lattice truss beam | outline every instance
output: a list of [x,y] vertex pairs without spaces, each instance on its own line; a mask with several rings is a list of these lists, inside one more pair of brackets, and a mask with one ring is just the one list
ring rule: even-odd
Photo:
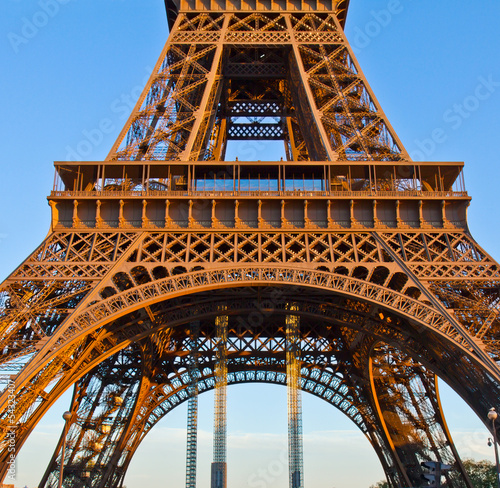
[[399,462],[405,466],[409,484],[415,486],[421,483],[421,462],[430,460],[452,465],[459,463],[460,467],[445,474],[447,486],[472,486],[467,474],[460,462],[454,444],[449,442],[450,437],[439,401],[435,376],[410,357],[402,354],[387,344],[377,344],[373,350],[370,370],[376,402],[386,435],[390,436]]
[[267,12],[231,13],[180,13],[154,72],[129,120],[107,159],[132,160],[223,160],[227,139],[279,139],[284,140],[288,158],[296,160],[403,160],[409,157],[379,105],[357,63],[336,16],[329,13],[302,13],[288,14]]
[[[467,234],[460,232],[394,233],[381,234],[379,240],[372,234],[327,232],[321,233],[281,232],[272,234],[264,232],[189,232],[135,233],[62,233],[53,235],[5,282],[1,296],[3,310],[0,319],[2,346],[8,348],[2,357],[3,362],[35,352],[73,310],[94,285],[99,282],[100,298],[105,298],[135,286],[181,273],[230,265],[281,265],[305,266],[363,279],[418,298],[422,294],[417,281],[427,283],[449,308],[457,310],[458,316],[474,336],[493,341],[497,332],[498,266]],[[406,273],[397,264],[398,258],[407,267]],[[444,299],[451,294],[455,297],[453,303]]]
[[[460,486],[457,479],[462,477],[462,468],[440,414],[433,376],[402,352],[389,347],[362,331],[356,332],[348,327],[318,326],[318,321],[301,315],[300,341],[302,349],[301,388],[325,400],[345,413],[365,434],[376,450],[394,486],[414,482],[420,476],[418,460],[439,459],[454,466],[450,486]],[[141,441],[161,418],[182,402],[189,401],[191,379],[189,355],[183,354],[190,347],[189,326],[170,331],[165,330],[153,334],[136,347],[110,357],[78,382],[72,408],[76,420],[68,434],[69,456],[66,466],[65,486],[80,487],[87,477],[98,480],[96,487],[115,487],[122,481],[129,463]],[[265,326],[258,328],[242,323],[248,315],[230,316],[228,335],[228,383],[265,382],[287,385],[287,345],[290,341],[289,306],[286,297],[275,304],[283,311],[280,318],[268,311]],[[206,318],[200,322],[200,340],[198,344],[200,373],[198,380],[200,392],[215,388],[219,341],[213,326],[213,318]],[[126,364],[130,365],[130,389],[135,394],[127,397],[126,387],[117,392],[114,386],[104,387],[103,383],[114,384],[115,376]],[[48,486],[59,476],[57,451],[40,487]],[[85,439],[85,456],[75,457],[74,452]],[[143,363],[142,384],[137,386],[137,367]],[[402,430],[395,429],[396,418],[408,427]],[[125,400],[117,407],[116,397],[119,393]],[[90,408],[86,393],[96,399]],[[113,433],[101,427],[112,423]],[[233,308],[232,301],[226,302],[229,314]],[[297,313],[302,312],[303,304],[296,304]],[[215,304],[213,313],[220,312],[220,304]],[[119,423],[116,419],[128,418],[129,422]]]
[[[119,464],[119,459],[114,458],[123,449],[130,417],[134,411],[135,403],[144,389],[145,378],[141,380],[142,364],[140,349],[132,347],[122,351],[94,369],[91,375],[86,376],[76,383],[71,410],[73,415],[67,436],[65,457],[64,486],[83,487],[88,480],[92,479],[92,486],[102,486],[112,480],[119,480],[122,474],[110,469],[111,465]],[[59,479],[59,470],[50,469],[55,465],[60,466],[60,454],[61,438],[50,464],[39,486],[56,486]]]
[[[102,280],[114,267],[114,273],[121,258],[129,251],[126,261],[145,265],[164,264],[167,268],[181,264],[188,270],[198,265],[205,266],[231,264],[263,264],[288,263],[296,265],[322,265],[333,271],[339,264],[349,269],[360,264],[371,267],[374,263],[389,267],[394,260],[387,250],[394,252],[417,278],[424,281],[496,281],[500,275],[498,264],[464,231],[407,231],[374,233],[335,231],[234,231],[220,232],[209,230],[202,232],[187,230],[176,230],[153,232],[118,232],[102,231],[54,232],[2,285],[2,290],[9,288],[12,295],[9,303],[4,300],[5,310],[23,311],[20,301],[28,300],[31,308],[42,297],[36,283],[46,285],[53,282],[84,282],[95,283]],[[32,282],[33,293],[28,293],[26,282]],[[138,275],[134,280],[142,282]]]

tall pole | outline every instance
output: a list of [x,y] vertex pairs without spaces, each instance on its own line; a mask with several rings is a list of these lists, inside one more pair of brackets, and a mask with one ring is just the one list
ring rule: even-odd
[[60,466],[59,477],[58,488],[62,488],[63,479],[64,471],[65,455],[66,443],[66,439],[68,431],[70,421],[72,416],[71,412],[65,411],[62,416],[65,422],[63,436],[63,440],[61,454]]
[[[300,339],[299,330],[300,324],[298,315],[286,315],[286,355],[288,406],[288,445],[289,467],[289,484],[290,488],[303,488],[304,484],[303,475],[303,454],[302,431],[302,412],[300,382]],[[297,306],[293,304],[287,308],[292,311],[297,310]]]
[[211,474],[211,488],[226,488],[227,483],[226,447],[227,435],[227,398],[226,394],[227,388],[227,343],[228,315],[222,315],[215,318],[217,345],[215,371],[214,440],[214,455]]
[[187,360],[189,380],[188,391],[189,397],[188,404],[187,437],[186,468],[186,488],[196,488],[197,464],[197,440],[198,418],[198,381],[199,377],[198,358],[199,322],[195,322],[190,325],[190,334],[189,345],[190,353]]
[[495,421],[498,415],[495,408],[491,407],[488,413],[488,417],[492,422],[492,427],[494,443],[495,457],[496,461],[497,479],[497,484],[498,488],[500,488],[500,468],[498,448],[497,434],[496,432]]

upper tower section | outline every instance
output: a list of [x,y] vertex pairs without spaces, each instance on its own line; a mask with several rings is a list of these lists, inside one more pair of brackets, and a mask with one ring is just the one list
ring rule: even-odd
[[350,0],[165,0],[169,27],[172,28],[179,12],[227,11],[232,12],[236,11],[249,12],[261,11],[264,12],[283,12],[287,11],[292,12],[334,12],[343,28],[344,27]]
[[226,161],[226,150],[230,141],[283,141],[286,161],[409,161],[409,156],[389,122],[362,72],[348,43],[343,28],[348,1],[326,0],[180,0],[179,4],[167,4],[171,30],[166,45],[150,79],[132,114],[106,159],[118,160]]
[[[464,227],[468,196],[464,193],[461,163],[413,163],[383,111],[360,68],[343,30],[348,1],[326,0],[181,0],[168,4],[171,32],[150,78],[128,120],[104,162],[57,164],[58,180],[52,196],[55,227],[64,221],[64,227],[183,228],[318,229]],[[281,154],[271,151],[263,153],[262,161],[247,161],[240,141],[282,141]]]

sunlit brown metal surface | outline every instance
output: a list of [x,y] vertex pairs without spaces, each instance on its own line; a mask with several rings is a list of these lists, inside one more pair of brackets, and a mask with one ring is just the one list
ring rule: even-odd
[[[40,419],[66,389],[75,388],[70,410],[75,415],[66,439],[64,486],[120,487],[136,448],[160,419],[179,404],[214,387],[224,394],[226,383],[266,382],[289,386],[292,417],[298,419],[298,387],[330,403],[349,417],[373,445],[392,487],[419,485],[420,461],[439,460],[454,467],[446,474],[449,486],[471,486],[447,428],[439,399],[435,377],[442,377],[480,416],[498,402],[500,381],[499,265],[471,238],[465,216],[470,199],[465,190],[461,162],[413,162],[383,112],[357,62],[342,29],[349,2],[216,2],[186,1],[167,3],[171,34],[140,99],[105,162],[56,162],[56,184],[49,196],[53,223],[46,239],[0,287],[1,379],[16,385],[17,409],[9,411],[7,388],[0,397],[1,471],[4,476],[8,465],[8,430],[14,414],[19,448]],[[229,140],[282,140],[286,156],[280,161],[225,161]],[[55,486],[59,482],[61,439],[39,487]],[[188,479],[195,480],[196,411],[192,403]],[[225,452],[225,406],[216,418],[221,431],[220,454]],[[294,427],[291,445],[300,445],[300,429]],[[290,342],[301,347],[291,352]]]

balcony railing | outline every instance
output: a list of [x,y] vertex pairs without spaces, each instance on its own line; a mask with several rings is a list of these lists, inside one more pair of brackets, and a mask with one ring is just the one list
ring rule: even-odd
[[211,198],[218,197],[255,197],[259,198],[270,197],[319,197],[342,198],[361,198],[366,197],[389,198],[417,197],[422,198],[458,198],[469,197],[466,191],[425,191],[415,190],[393,191],[378,191],[374,190],[368,191],[302,191],[304,190],[287,191],[186,191],[132,190],[133,191],[120,191],[98,190],[96,191],[52,191],[49,197],[94,198],[99,198],[112,197],[116,198],[151,197],[194,197],[198,198],[207,197]]
[[[411,228],[416,229],[421,228],[443,228],[443,221],[402,221],[399,226],[396,221],[379,221],[376,226],[373,220],[333,220],[329,223],[325,220],[287,220],[283,221],[279,220],[240,220],[237,226],[234,220],[218,220],[214,223],[210,220],[194,220],[190,223],[186,220],[172,220],[168,224],[163,220],[148,220],[144,222],[140,220],[130,220],[126,219],[121,223],[117,220],[107,220],[99,227],[114,229],[120,228],[151,229],[164,229],[169,228],[176,229],[199,228],[224,228],[231,229],[240,228],[263,229],[286,229],[293,228],[302,229],[306,228],[311,229],[340,229],[363,228],[371,229],[378,228]],[[96,228],[96,220],[80,220],[76,222],[72,220],[63,219],[58,221],[56,225],[60,228]],[[447,225],[463,229],[466,225],[466,221],[448,221]]]

